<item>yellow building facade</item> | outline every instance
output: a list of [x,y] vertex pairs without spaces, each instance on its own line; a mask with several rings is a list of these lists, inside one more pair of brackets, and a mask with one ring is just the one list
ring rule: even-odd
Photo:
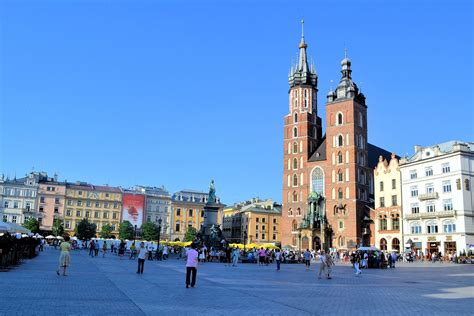
[[[188,227],[193,227],[199,231],[204,221],[204,208],[207,202],[208,194],[203,192],[188,190],[183,190],[174,194],[172,198],[171,214],[170,237],[171,241],[176,239],[183,240],[187,231]],[[222,208],[219,208],[218,225],[222,223]]]
[[98,235],[103,225],[108,224],[112,226],[113,231],[112,233],[118,237],[118,231],[121,220],[122,204],[122,193],[121,188],[105,186],[97,186],[85,183],[80,183],[72,184],[68,183],[66,186],[66,202],[64,214],[64,223],[65,231],[74,234],[75,228],[80,221],[85,218],[91,223],[96,223]]

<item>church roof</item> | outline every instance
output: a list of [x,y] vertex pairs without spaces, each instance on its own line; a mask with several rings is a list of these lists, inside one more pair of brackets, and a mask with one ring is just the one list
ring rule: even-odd
[[311,156],[308,161],[310,162],[317,161],[322,161],[326,160],[326,135],[324,135],[320,142],[318,148],[317,146],[316,150]]
[[[368,167],[373,169],[373,168],[377,167],[377,165],[379,160],[379,156],[383,156],[387,161],[390,161],[391,157],[391,153],[387,151],[386,150],[372,144],[368,143]],[[396,156],[398,160],[400,157]]]

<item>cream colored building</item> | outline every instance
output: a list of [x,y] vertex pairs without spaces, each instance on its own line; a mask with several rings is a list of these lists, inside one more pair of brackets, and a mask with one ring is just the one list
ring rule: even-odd
[[403,250],[402,239],[403,234],[402,201],[401,175],[399,161],[393,153],[389,162],[380,156],[378,164],[374,171],[375,214],[375,246],[381,250],[390,251],[395,251],[399,252]]
[[80,221],[85,218],[90,222],[96,224],[97,228],[97,235],[101,230],[102,226],[109,223],[113,229],[112,233],[118,237],[119,224],[121,220],[122,202],[122,190],[116,187],[102,186],[98,186],[82,182],[75,183],[66,183],[66,201],[64,221],[64,225],[65,231],[74,234],[75,228]]
[[231,207],[224,209],[223,228],[223,233],[226,240],[232,243],[243,243],[247,244],[252,243],[271,243],[276,244],[281,242],[281,232],[280,228],[281,218],[281,205],[276,203],[272,199],[262,200],[254,198],[250,200],[236,204]]

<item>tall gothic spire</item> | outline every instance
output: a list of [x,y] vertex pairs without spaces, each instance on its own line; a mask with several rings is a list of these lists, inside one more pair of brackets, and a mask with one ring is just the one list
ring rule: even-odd
[[301,39],[299,45],[299,53],[297,57],[298,62],[292,70],[289,76],[289,81],[291,86],[302,84],[317,86],[317,77],[315,68],[313,63],[311,63],[311,68],[309,67],[306,49],[307,47],[304,36],[304,18],[301,21]]

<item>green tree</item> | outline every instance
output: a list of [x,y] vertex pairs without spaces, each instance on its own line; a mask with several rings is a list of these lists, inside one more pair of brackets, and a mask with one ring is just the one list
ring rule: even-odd
[[184,239],[185,243],[187,241],[194,241],[195,237],[196,237],[197,231],[194,227],[190,226],[187,230]]
[[101,230],[100,234],[99,232],[101,238],[103,238],[107,239],[112,237],[112,232],[113,230],[111,225],[110,224],[106,224],[102,226]]
[[63,222],[59,218],[55,218],[53,221],[52,234],[55,236],[62,236],[64,232]]
[[78,224],[76,227],[75,232],[78,239],[83,240],[88,240],[96,236],[96,228],[97,230],[96,224],[91,223],[86,219],[82,219]]
[[134,228],[132,224],[128,221],[122,221],[124,222],[120,223],[119,230],[119,238],[122,239],[129,239],[129,240],[133,239],[134,232]]
[[148,223],[144,223],[141,227],[143,240],[144,239],[148,241],[156,241],[158,237],[158,229],[157,225],[151,222],[146,222]]
[[38,233],[39,231],[39,223],[37,219],[32,217],[31,217],[27,219],[26,219],[23,225],[24,227],[28,229],[33,233]]

